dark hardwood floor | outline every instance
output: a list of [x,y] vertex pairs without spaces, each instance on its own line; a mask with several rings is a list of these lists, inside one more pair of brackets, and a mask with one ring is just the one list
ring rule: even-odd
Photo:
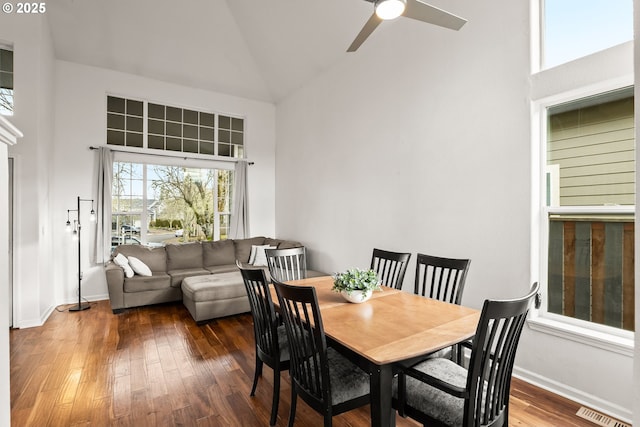
[[[248,314],[213,320],[199,327],[180,303],[133,309],[119,315],[112,314],[107,300],[91,304],[92,309],[81,312],[54,312],[43,327],[11,331],[11,410],[12,426],[20,427],[27,426],[267,426],[270,412],[273,372],[266,366],[255,397],[249,396],[254,370],[254,354],[252,320]],[[512,388],[510,426],[595,426],[574,415],[580,405],[515,379]],[[334,417],[334,426],[364,427],[370,425],[369,406]],[[316,426],[322,424],[322,417],[299,400],[295,426]],[[278,426],[286,426],[290,404],[290,385],[287,374],[283,373]],[[397,426],[416,426],[411,420],[397,417]]]

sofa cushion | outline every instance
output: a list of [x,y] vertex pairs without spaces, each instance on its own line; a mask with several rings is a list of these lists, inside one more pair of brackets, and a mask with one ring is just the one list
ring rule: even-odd
[[214,241],[202,243],[203,253],[203,264],[205,268],[214,266],[234,264],[236,259],[235,250],[235,245],[233,240],[222,240],[218,241]]
[[267,256],[265,250],[268,249],[277,249],[277,246],[263,245],[253,245],[252,250],[250,256],[249,263],[255,266],[268,266]]
[[263,243],[261,244],[266,245],[275,246],[277,249],[278,245],[283,241],[279,239],[267,238],[269,237],[265,238]]
[[157,290],[166,289],[170,288],[170,281],[171,279],[169,275],[165,273],[156,273],[152,276],[144,276],[136,275],[131,278],[126,278],[124,282],[124,292],[129,293]]
[[278,246],[278,249],[287,249],[301,247],[303,246],[300,242],[284,240],[283,242],[282,240]]
[[121,253],[119,253],[113,258],[113,262],[117,265],[119,266],[123,269],[125,276],[125,277],[130,278],[134,276],[134,272],[130,265],[129,264],[128,258]]
[[201,242],[191,242],[193,243],[175,244],[166,245],[167,261],[167,271],[198,268],[203,268],[203,250]]
[[150,268],[154,275],[158,272],[164,272],[168,271],[166,266],[167,262],[165,247],[157,247],[151,248],[140,245],[120,245],[114,250],[113,257],[114,257],[121,253],[125,256],[132,256],[139,259]]
[[302,247],[303,245],[299,242],[279,239],[265,238],[263,245],[266,245],[275,246],[279,249],[286,249],[298,247]]
[[127,259],[132,270],[137,274],[143,276],[152,276],[152,272],[148,266],[142,261],[135,257],[131,256]]
[[196,302],[231,299],[246,296],[246,291],[240,271],[223,273],[205,276],[190,277],[185,279],[182,284],[182,289],[184,297]]
[[255,238],[241,239],[237,239],[233,240],[235,247],[235,259],[244,262],[248,262],[250,257],[251,249],[253,245],[262,245],[266,237],[253,237]]
[[171,277],[171,287],[180,287],[181,284],[184,278],[192,276],[208,275],[211,274],[209,270],[202,268],[192,268],[188,269],[170,270],[169,269],[168,273]]
[[235,263],[233,264],[222,265],[216,266],[207,266],[206,269],[212,274],[213,274],[238,271],[238,267]]

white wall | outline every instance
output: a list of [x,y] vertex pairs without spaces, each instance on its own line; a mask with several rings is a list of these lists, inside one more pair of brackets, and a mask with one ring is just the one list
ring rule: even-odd
[[[531,270],[531,161],[529,11],[528,1],[496,0],[479,4],[464,3],[469,22],[458,34],[406,20],[395,21],[378,29],[359,50],[277,106],[276,184],[276,232],[283,236],[295,236],[310,248],[310,267],[332,273],[353,266],[368,267],[373,247],[414,253],[405,281],[405,289],[412,287],[415,252],[472,259],[463,304],[479,308],[485,298],[506,298],[524,294],[538,273]],[[614,411],[629,420],[632,405],[631,358],[528,330],[524,331],[516,363],[518,373],[545,385]]]
[[[89,150],[90,146],[106,145],[106,95],[111,94],[200,110],[245,116],[246,151],[248,158],[256,164],[249,167],[249,185],[250,225],[252,234],[273,236],[275,228],[275,177],[274,173],[275,151],[275,107],[270,104],[162,82],[133,75],[62,61],[55,61],[55,127],[54,148],[51,158],[51,203],[53,238],[59,250],[53,269],[53,285],[57,292],[55,302],[77,302],[77,247],[64,231],[67,209],[75,209],[77,197],[96,200],[95,165],[97,152]],[[93,231],[87,217],[83,219],[82,266],[83,273],[82,296],[90,300],[108,297],[102,266],[91,265],[90,256]],[[89,206],[83,205],[83,210],[88,214]]]
[[[9,282],[9,272],[8,258],[3,255],[0,259],[0,427],[10,427],[10,363],[9,328]],[[9,195],[8,190],[8,144],[0,139],[0,194],[1,200],[8,200]],[[0,206],[0,236],[3,236],[0,241],[0,254],[9,254],[8,239],[3,237],[8,235],[8,229],[9,213],[5,203]],[[2,124],[0,121],[0,129],[2,129]]]
[[14,325],[20,327],[39,325],[46,318],[51,308],[53,289],[51,282],[51,237],[50,230],[49,187],[50,155],[52,147],[53,123],[53,50],[48,23],[44,17],[34,15],[15,18],[7,14],[0,14],[0,41],[14,45],[14,87],[15,103],[12,121],[24,134],[21,143],[9,149],[9,155],[15,158],[15,231]]
[[[9,337],[9,317],[10,313],[9,306],[9,258],[1,255],[0,260],[0,427],[10,427],[11,404],[10,399],[10,360]],[[21,132],[14,127],[5,117],[0,117],[0,200],[8,200],[9,194],[8,151],[8,147],[15,145],[18,138],[22,136]],[[4,237],[8,235],[9,213],[9,207],[7,203],[0,203],[0,250],[0,254],[9,254],[9,240]]]
[[[631,352],[624,350],[620,353],[604,350],[597,350],[585,343],[586,339],[576,336],[572,337],[575,341],[550,336],[541,332],[533,332],[523,337],[523,345],[554,350],[542,352],[520,352],[518,361],[520,369],[518,373],[528,377],[534,382],[592,407],[617,416],[626,420],[631,420],[633,402],[632,383],[627,380],[633,369],[633,358]],[[562,102],[556,97],[568,95],[581,97],[633,84],[633,42],[628,42],[551,69],[539,72],[532,77],[530,98],[534,101],[554,99],[553,103]],[[535,237],[532,245],[538,246]],[[546,247],[537,249],[545,252]],[[541,213],[535,210],[534,216]],[[537,368],[544,365],[544,369]]]

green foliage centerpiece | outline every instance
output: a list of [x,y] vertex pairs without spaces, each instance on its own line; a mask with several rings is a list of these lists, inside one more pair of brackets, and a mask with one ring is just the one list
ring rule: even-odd
[[332,290],[336,292],[340,292],[347,301],[358,303],[368,300],[374,290],[381,290],[379,279],[376,272],[370,269],[364,270],[357,268],[353,268],[341,273],[337,273],[334,277],[334,282]]

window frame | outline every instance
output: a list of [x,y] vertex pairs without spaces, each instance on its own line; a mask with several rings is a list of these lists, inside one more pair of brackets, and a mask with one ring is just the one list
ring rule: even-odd
[[[0,115],[7,117],[11,117],[15,115],[15,53],[14,46],[12,45],[0,42],[0,49],[12,52],[12,68],[10,73],[12,77],[11,77],[13,82],[11,92],[11,110],[4,112],[0,112]],[[4,73],[6,71],[0,71]]]
[[548,70],[579,60],[588,56],[595,55],[625,43],[633,42],[633,21],[631,31],[631,39],[625,40],[602,48],[598,48],[587,53],[567,59],[562,62],[553,64],[547,64],[548,54],[546,51],[546,44],[548,36],[546,23],[545,21],[547,10],[546,0],[535,0],[530,3],[530,11],[532,17],[537,24],[532,26],[532,37],[531,41],[532,53],[531,59],[532,68],[532,72]]
[[[151,153],[162,156],[175,156],[202,159],[202,158],[231,162],[247,159],[247,116],[210,110],[152,99],[148,99],[111,92],[106,92],[104,99],[105,114],[104,123],[104,136],[105,146],[118,150]],[[175,122],[167,119],[165,109],[165,118],[161,120],[149,116],[149,103],[165,108],[180,109],[182,114],[186,110],[200,114],[209,114],[214,116],[214,125],[211,129],[213,133],[213,140],[210,141],[213,147],[213,153],[202,153],[198,148],[198,152],[184,151],[183,125],[190,124],[184,121],[184,114],[181,122]],[[124,144],[109,144],[109,131],[122,131],[126,135],[128,129],[109,128],[109,114],[122,115],[124,122],[130,116],[127,112],[123,113],[111,112],[109,108],[109,97],[122,99],[126,102],[142,102],[142,132],[135,131],[132,133],[140,133],[142,137],[142,145],[138,147],[131,145],[127,145],[125,136]],[[166,128],[167,122],[180,125],[181,133],[180,139],[182,150],[167,149],[166,140],[164,148],[149,148],[149,135],[158,136],[154,133],[149,131],[149,119],[163,122],[165,127],[163,139],[167,137]],[[222,117],[227,118],[230,122],[238,121],[242,122],[241,136],[241,142],[237,143],[232,141],[227,142],[219,140],[220,129],[219,124]],[[230,155],[219,155],[219,147],[229,148]],[[209,142],[209,140],[203,141],[199,136],[194,142]]]
[[[126,151],[121,149],[128,148],[134,150],[130,147],[118,147],[118,150],[114,150],[114,155],[113,162],[134,163],[147,165],[172,166],[199,169],[211,169],[218,170],[235,171],[235,163],[241,159],[235,161],[229,160],[216,160],[185,157],[182,153],[152,154],[146,154],[135,151]],[[141,224],[148,224],[148,210],[145,202],[143,202],[143,208],[140,213],[140,218]],[[147,200],[147,186],[145,185],[147,178],[147,168],[143,167],[143,200]],[[147,245],[147,228],[141,225],[139,237],[143,244]],[[232,212],[219,212],[216,205],[214,203],[214,214],[231,216]],[[231,187],[230,204],[231,209],[233,205],[233,183]],[[219,231],[220,224],[215,222],[214,225]],[[112,213],[110,213],[110,220],[112,220]]]
[[588,97],[595,96],[634,85],[633,75],[627,77],[608,80],[591,85],[559,93],[532,101],[532,169],[534,173],[532,177],[532,226],[531,234],[532,250],[532,274],[539,276],[537,281],[541,282],[541,292],[543,296],[543,303],[538,310],[531,310],[528,321],[529,326],[535,330],[632,357],[634,350],[634,332],[579,319],[548,312],[546,301],[548,294],[547,280],[548,274],[549,214],[586,214],[590,213],[607,214],[636,214],[636,207],[631,205],[619,206],[547,206],[547,134],[548,116],[547,111],[550,107]]

